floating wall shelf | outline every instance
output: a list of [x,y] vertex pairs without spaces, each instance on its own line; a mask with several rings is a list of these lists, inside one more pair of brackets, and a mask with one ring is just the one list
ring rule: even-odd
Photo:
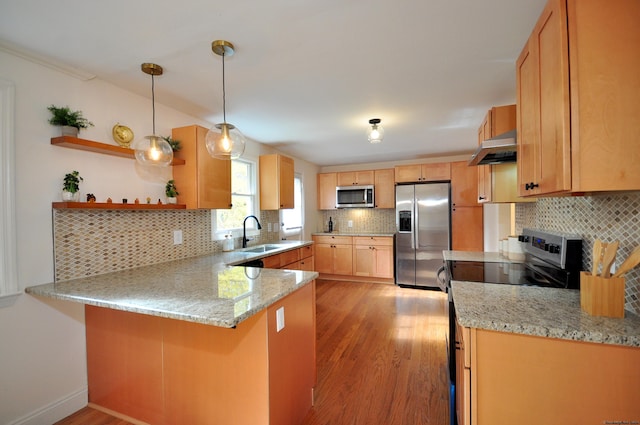
[[81,202],[53,202],[51,206],[55,209],[90,209],[113,210],[165,210],[186,209],[186,205],[182,204],[141,204],[129,203],[125,204],[119,203],[101,203],[93,202],[95,203]]
[[[135,159],[134,150],[114,145],[110,145],[103,143],[93,141],[69,136],[62,136],[60,137],[51,138],[51,144],[68,148],[93,152],[126,158]],[[173,157],[172,165],[185,165],[185,160]]]

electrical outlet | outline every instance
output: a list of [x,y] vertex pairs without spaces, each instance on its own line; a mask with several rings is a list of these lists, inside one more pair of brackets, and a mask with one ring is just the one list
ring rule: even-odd
[[273,223],[273,230],[274,232],[278,232],[279,230],[279,223]]
[[268,223],[267,230],[268,232],[272,232],[272,223]]
[[173,233],[173,241],[174,245],[178,245],[183,243],[183,237],[182,230],[174,230]]
[[276,328],[277,332],[280,332],[283,328],[284,330],[285,324],[284,307],[281,307],[276,310]]
[[353,227],[353,222],[352,220],[348,220],[348,227],[351,228]]

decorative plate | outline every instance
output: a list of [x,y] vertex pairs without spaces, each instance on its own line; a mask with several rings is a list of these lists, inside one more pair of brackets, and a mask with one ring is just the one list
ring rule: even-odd
[[112,130],[112,135],[114,140],[122,147],[129,148],[130,144],[134,137],[134,134],[130,128],[126,126],[117,123]]

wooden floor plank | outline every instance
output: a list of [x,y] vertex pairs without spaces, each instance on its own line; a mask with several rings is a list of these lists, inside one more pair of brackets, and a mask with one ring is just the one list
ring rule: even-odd
[[[449,423],[449,399],[445,339],[448,323],[446,308],[446,297],[442,292],[405,289],[393,285],[322,280],[317,281],[317,357],[318,381],[315,404],[301,425],[367,425],[374,424],[397,425],[441,425]],[[57,425],[130,425],[124,421],[86,407],[73,415],[57,423]]]

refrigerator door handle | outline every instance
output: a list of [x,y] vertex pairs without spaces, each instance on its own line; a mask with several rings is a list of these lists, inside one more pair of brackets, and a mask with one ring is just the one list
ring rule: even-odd
[[419,201],[416,196],[414,200],[413,207],[414,221],[413,236],[415,243],[415,249],[419,249],[420,245],[419,240]]
[[438,270],[436,274],[437,278],[437,281],[441,290],[446,293],[448,288],[448,281],[447,283],[448,278],[446,277],[443,279],[441,276],[444,274],[442,273],[446,274],[446,267],[447,266],[443,265]]

